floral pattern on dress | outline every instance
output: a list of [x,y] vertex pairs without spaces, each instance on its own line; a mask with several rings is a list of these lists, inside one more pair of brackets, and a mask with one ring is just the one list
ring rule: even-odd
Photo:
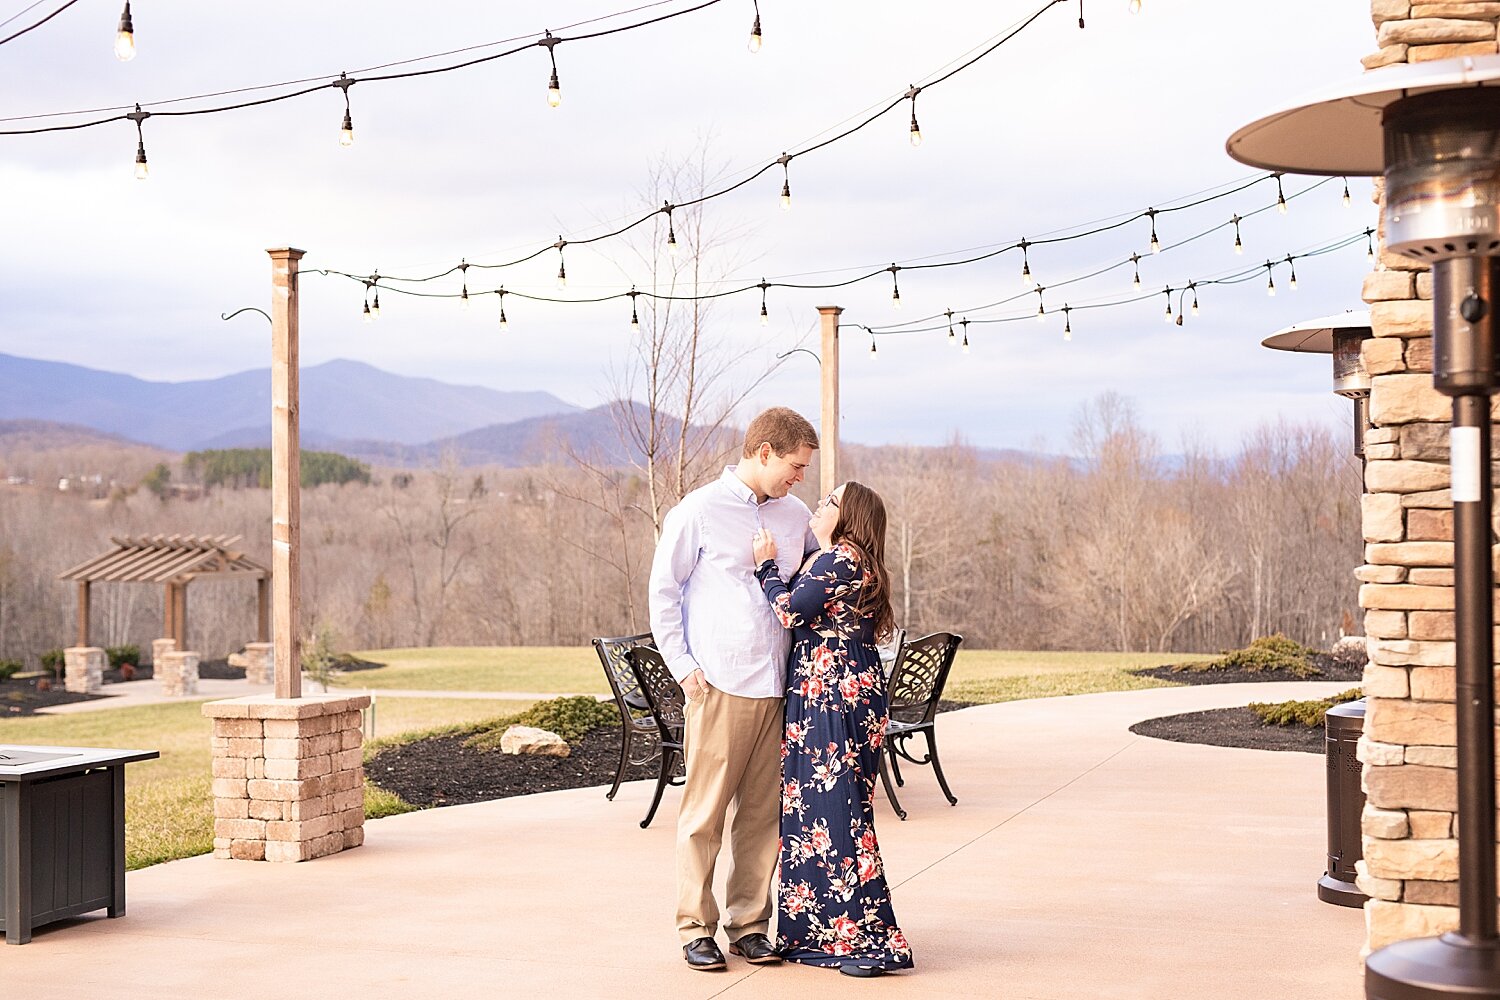
[[779,579],[774,562],[767,560],[755,573],[779,621],[793,631],[782,755],[782,811],[779,867],[777,948],[788,961],[832,967],[848,963],[892,969],[911,968],[912,950],[896,923],[874,826],[873,797],[887,721],[885,678],[875,646],[874,616],[857,613],[858,594],[868,578],[857,551],[841,543],[820,556],[789,585]]

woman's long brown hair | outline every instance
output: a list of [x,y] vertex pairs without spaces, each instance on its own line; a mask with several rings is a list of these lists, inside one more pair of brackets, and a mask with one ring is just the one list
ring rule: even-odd
[[838,507],[839,518],[830,541],[836,544],[843,542],[849,544],[859,552],[867,577],[855,606],[861,616],[873,614],[875,618],[875,636],[878,642],[887,640],[894,632],[894,614],[890,599],[891,589],[885,562],[885,546],[887,518],[883,501],[875,491],[855,481],[846,482]]

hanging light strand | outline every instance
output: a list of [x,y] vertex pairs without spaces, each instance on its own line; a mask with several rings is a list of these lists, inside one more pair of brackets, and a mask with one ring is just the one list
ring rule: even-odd
[[348,91],[357,81],[348,77],[346,73],[341,75],[337,84],[342,90],[346,108],[340,129],[339,140],[341,146],[347,147],[353,145],[354,137],[350,101]]
[[907,89],[905,97],[910,100],[911,112],[909,131],[910,144],[914,147],[920,146],[923,140],[916,114],[916,99],[922,89],[914,84]]
[[133,112],[128,117],[135,123],[138,135],[138,145],[135,158],[134,169],[134,175],[137,180],[146,180],[149,175],[149,166],[145,150],[142,123],[148,118],[152,116],[151,112],[142,111],[138,104]]
[[757,0],[753,0],[755,13],[747,47],[752,54],[760,52],[763,42],[763,36],[761,24],[761,18]]

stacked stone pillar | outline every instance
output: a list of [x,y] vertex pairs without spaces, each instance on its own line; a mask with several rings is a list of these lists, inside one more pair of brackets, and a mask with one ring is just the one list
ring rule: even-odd
[[363,844],[364,790],[361,710],[369,705],[369,696],[315,696],[291,699],[258,696],[204,704],[203,713],[213,720],[214,856],[254,861],[295,862],[324,856]]
[[162,654],[154,666],[154,677],[160,684],[161,694],[174,697],[197,695],[198,689],[200,654],[194,651],[173,651]]
[[257,685],[268,685],[273,683],[273,657],[272,644],[267,642],[246,643],[242,656],[245,664],[247,682]]
[[[1363,520],[1366,564],[1357,571],[1370,657],[1364,680],[1368,705],[1360,747],[1367,803],[1363,818],[1363,861],[1359,862],[1359,888],[1372,898],[1366,905],[1368,951],[1408,938],[1429,936],[1458,927],[1458,849],[1453,818],[1457,808],[1452,497],[1449,490],[1448,439],[1451,401],[1432,387],[1432,277],[1424,266],[1384,251],[1385,214],[1382,185],[1376,184],[1382,245],[1375,271],[1366,277],[1362,296],[1370,306],[1374,337],[1365,342],[1361,356],[1372,377]],[[1365,67],[1497,53],[1500,2],[1412,3],[1408,0],[1371,0],[1379,51],[1363,60]]]
[[64,650],[65,671],[64,676],[64,688],[69,692],[91,694],[98,693],[103,685],[102,676],[106,660],[106,654],[104,648],[89,646],[85,647],[71,647]]

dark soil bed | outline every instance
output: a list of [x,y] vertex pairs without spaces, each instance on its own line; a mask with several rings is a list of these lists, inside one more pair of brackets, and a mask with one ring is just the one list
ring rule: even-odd
[[39,709],[75,702],[95,700],[104,696],[66,692],[60,682],[55,682],[50,690],[39,690],[37,679],[28,678],[18,679],[13,678],[0,682],[0,717],[32,715]]
[[[571,755],[566,758],[505,754],[497,750],[479,751],[463,747],[468,734],[434,737],[381,751],[366,763],[366,778],[417,807],[458,805],[533,793],[612,784],[619,755],[620,729],[606,726],[591,731],[571,746]],[[655,779],[659,764],[655,762],[626,768],[625,781]],[[969,707],[970,703],[940,701],[939,712]]]
[[1291,751],[1324,754],[1325,733],[1323,728],[1298,725],[1280,726],[1264,724],[1250,709],[1241,707],[1187,713],[1147,720],[1132,726],[1130,731],[1138,735],[1177,742],[1277,751]]
[[1193,669],[1193,665],[1168,665],[1131,671],[1138,676],[1149,677],[1185,685],[1295,681],[1348,681],[1357,683],[1362,680],[1363,669],[1361,665],[1340,662],[1327,655],[1319,655],[1312,658],[1312,663],[1321,673],[1310,676],[1298,676],[1286,670],[1269,670],[1253,671],[1241,669]]
[[[231,680],[242,679],[246,676],[244,668],[230,666],[224,658],[214,660],[200,660],[198,671],[199,679],[220,679]],[[131,680],[148,680],[154,678],[154,668],[150,665],[135,666]],[[110,668],[103,671],[103,680],[104,684],[121,683],[124,679],[119,668]]]

